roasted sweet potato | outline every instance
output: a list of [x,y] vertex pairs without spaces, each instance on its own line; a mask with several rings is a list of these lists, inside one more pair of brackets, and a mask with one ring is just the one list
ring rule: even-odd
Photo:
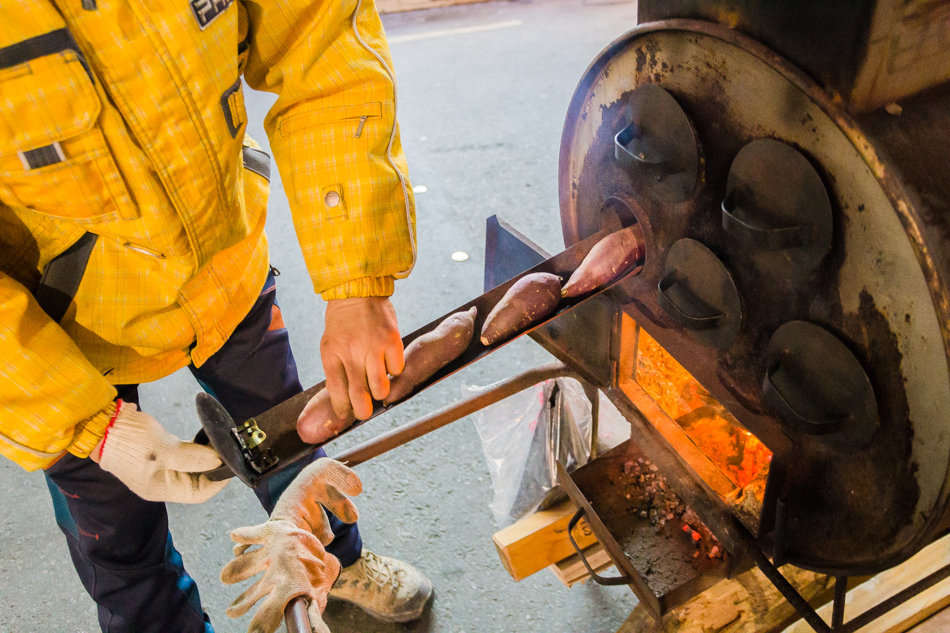
[[595,244],[561,290],[562,297],[567,298],[583,295],[609,284],[617,279],[632,265],[643,256],[644,248],[641,230],[637,224],[608,235]]
[[402,399],[443,367],[460,356],[468,348],[474,333],[474,322],[477,311],[476,306],[467,311],[455,313],[444,320],[433,330],[415,339],[405,349],[405,367],[402,373],[392,379],[389,394],[382,403],[387,406]]
[[511,337],[546,317],[555,310],[560,299],[560,277],[549,273],[533,273],[523,277],[513,284],[489,314],[482,329],[480,340],[486,346]]
[[328,390],[324,388],[308,402],[298,418],[297,425],[298,433],[303,441],[313,444],[320,444],[335,436],[355,422],[355,416],[351,413],[345,418],[339,418],[333,410]]

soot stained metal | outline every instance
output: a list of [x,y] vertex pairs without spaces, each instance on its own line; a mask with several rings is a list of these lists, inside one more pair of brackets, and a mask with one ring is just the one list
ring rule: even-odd
[[[946,286],[932,282],[946,277],[928,253],[945,251],[937,240],[920,244],[919,216],[901,168],[875,153],[875,142],[815,84],[765,47],[726,28],[705,22],[673,21],[644,25],[610,45],[585,74],[569,108],[561,150],[561,214],[566,244],[599,230],[615,199],[624,200],[646,236],[648,255],[640,275],[626,280],[613,292],[629,316],[677,359],[736,419],[774,452],[759,541],[767,549],[779,548],[789,563],[835,574],[873,573],[908,557],[933,535],[946,511],[950,440],[947,425],[950,391],[943,331],[947,322]],[[656,194],[631,162],[616,160],[615,136],[630,125],[631,108],[641,90],[666,90],[690,120],[702,160],[695,192],[685,201],[672,201]],[[734,283],[740,322],[731,339],[709,340],[708,327],[729,312],[694,290],[716,284],[714,270]],[[680,264],[683,243],[701,245],[707,261],[690,272]],[[787,507],[787,525],[777,526],[775,507],[780,498]],[[783,327],[795,329],[793,341],[777,336]],[[926,152],[947,154],[930,140]],[[931,194],[946,201],[946,191],[931,187]],[[663,289],[683,287],[678,299]]]

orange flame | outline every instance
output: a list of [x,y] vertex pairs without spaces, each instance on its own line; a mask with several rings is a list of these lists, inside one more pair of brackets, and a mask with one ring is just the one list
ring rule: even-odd
[[635,379],[649,396],[683,429],[685,433],[738,487],[745,487],[770,462],[772,453],[753,435],[743,428],[733,416],[644,330],[640,328]]

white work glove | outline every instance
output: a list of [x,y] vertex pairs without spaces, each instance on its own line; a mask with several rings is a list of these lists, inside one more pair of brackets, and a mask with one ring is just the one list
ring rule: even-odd
[[323,507],[329,510],[344,523],[355,523],[358,518],[358,512],[354,504],[347,496],[356,496],[362,492],[362,482],[353,470],[335,460],[323,457],[305,467],[281,495],[271,515],[271,520],[285,520],[293,522],[298,528],[307,530],[317,536],[324,545],[328,545],[334,538]]
[[[361,480],[353,471],[337,461],[321,458],[304,468],[280,497],[269,520],[261,525],[235,529],[228,534],[238,544],[234,546],[235,557],[221,571],[221,580],[226,584],[233,584],[247,579],[263,571],[264,575],[230,605],[226,612],[232,618],[243,616],[259,599],[266,597],[252,619],[248,633],[273,633],[281,623],[286,606],[295,596],[309,597],[308,614],[314,631],[330,633],[320,616],[326,605],[327,596],[340,571],[340,562],[323,548],[334,538],[322,505],[343,521],[351,524],[359,518],[356,507],[346,495],[358,495],[362,490]],[[261,545],[258,549],[248,550],[252,545]]]
[[[238,544],[234,546],[235,557],[222,569],[221,580],[226,584],[233,584],[247,579],[263,571],[264,575],[227,607],[226,614],[233,619],[242,616],[261,598],[265,598],[255,613],[248,629],[249,633],[273,633],[282,623],[286,606],[293,599],[299,596],[308,596],[309,602],[307,610],[312,630],[321,633],[331,633],[320,615],[326,606],[328,593],[340,572],[341,566],[337,558],[326,551],[318,538],[308,531],[300,529],[290,522],[282,520],[271,520],[258,526],[239,528],[230,532],[231,538]],[[248,551],[253,544],[261,547]]]
[[115,419],[106,431],[106,435],[90,456],[104,470],[114,475],[133,492],[145,500],[184,503],[201,503],[212,497],[226,486],[228,481],[212,482],[202,472],[213,470],[222,464],[213,448],[183,441],[167,432],[152,416],[138,410],[134,403],[126,403],[119,400]]

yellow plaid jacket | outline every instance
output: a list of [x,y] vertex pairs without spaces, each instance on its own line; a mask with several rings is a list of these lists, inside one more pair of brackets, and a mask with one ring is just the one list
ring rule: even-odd
[[[264,225],[268,188],[265,169],[244,165],[244,151],[262,157],[246,134],[241,76],[252,87],[279,95],[264,124],[285,185],[299,241],[316,291],[327,299],[392,294],[394,279],[409,273],[414,261],[414,210],[395,118],[395,90],[384,32],[371,0],[0,0],[0,452],[29,470],[48,466],[66,451],[84,458],[100,439],[113,408],[114,385],[157,380],[192,362],[199,366],[221,346],[252,306],[267,274],[268,256]],[[43,268],[87,231],[99,235],[74,301],[59,325],[50,320],[32,297]]]

